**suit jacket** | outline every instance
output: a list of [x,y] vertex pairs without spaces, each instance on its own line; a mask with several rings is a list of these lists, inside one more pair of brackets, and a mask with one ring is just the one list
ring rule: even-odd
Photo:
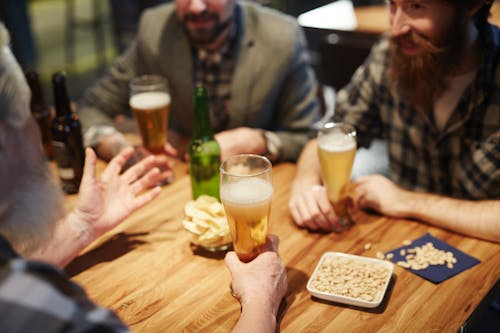
[[[308,138],[310,126],[319,116],[319,108],[316,96],[316,80],[308,61],[307,47],[303,33],[295,19],[259,5],[242,1],[237,3],[242,14],[242,24],[243,32],[240,49],[231,84],[230,120],[227,129],[245,126],[264,129],[276,133],[283,144],[279,152],[280,160],[296,160]],[[172,3],[147,10],[141,18],[137,39],[98,83],[86,92],[79,110],[84,129],[96,124],[109,124],[111,118],[128,110],[128,81],[135,76],[154,73],[168,78],[171,101],[169,127],[182,135],[191,136],[193,124],[193,97],[194,87],[193,54],[186,34],[176,17],[176,10]]]

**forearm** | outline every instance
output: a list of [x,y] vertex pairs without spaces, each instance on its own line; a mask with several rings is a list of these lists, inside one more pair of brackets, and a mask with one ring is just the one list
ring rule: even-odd
[[313,185],[321,184],[321,173],[319,161],[317,153],[317,140],[315,139],[306,144],[301,154],[297,163],[296,175],[295,178],[294,183],[307,183]]
[[500,200],[469,201],[467,200],[455,199],[431,194],[405,191],[400,201],[404,203],[401,210],[401,217],[407,217],[417,219],[433,225],[475,237],[484,239],[496,242],[500,242]]
[[270,306],[264,303],[260,302],[250,302],[242,304],[242,312],[240,318],[237,323],[232,332],[235,333],[251,333],[255,332],[264,333],[271,333],[275,332],[276,326],[276,316]]
[[27,256],[31,259],[47,262],[61,268],[67,265],[72,260],[87,246],[95,239],[95,235],[93,235],[87,223],[78,217],[72,212],[63,219],[58,222],[54,234],[49,243]]

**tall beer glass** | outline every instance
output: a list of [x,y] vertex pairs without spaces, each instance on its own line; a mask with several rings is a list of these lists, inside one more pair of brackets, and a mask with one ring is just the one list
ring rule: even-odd
[[130,105],[137,121],[144,147],[153,153],[160,153],[164,151],[164,146],[167,141],[168,115],[170,106],[170,96],[167,90],[167,82],[165,78],[157,75],[144,75],[132,79],[130,83]]
[[271,200],[273,191],[272,180],[272,166],[270,161],[263,156],[247,154],[233,156],[224,161],[220,168],[221,185],[220,190],[220,197],[224,207],[233,242],[234,249],[241,261],[248,262],[255,258],[263,249],[266,241]]
[[321,169],[322,176],[330,202],[334,205],[335,211],[340,220],[341,227],[338,231],[348,226],[352,222],[348,212],[345,198],[343,194],[344,187],[349,183],[354,159],[356,151],[356,134],[355,130],[351,125],[344,123],[338,123],[328,122],[318,131],[318,153]]

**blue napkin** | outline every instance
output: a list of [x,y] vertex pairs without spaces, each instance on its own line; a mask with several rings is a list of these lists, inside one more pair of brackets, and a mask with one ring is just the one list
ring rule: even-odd
[[406,261],[405,257],[408,253],[407,250],[405,256],[400,255],[400,250],[404,249],[406,250],[420,246],[424,245],[429,242],[433,243],[434,248],[447,252],[452,252],[457,261],[451,269],[446,266],[448,265],[429,265],[426,269],[420,270],[414,270],[408,267],[407,269],[425,279],[437,284],[470,268],[481,262],[479,260],[466,254],[444,242],[441,240],[434,237],[428,233],[419,238],[412,241],[411,245],[400,247],[390,251],[385,254],[386,258],[389,253],[393,254],[392,262],[396,263],[399,261]]

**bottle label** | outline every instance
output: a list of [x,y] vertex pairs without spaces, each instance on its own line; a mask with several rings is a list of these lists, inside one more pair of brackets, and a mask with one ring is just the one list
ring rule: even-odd
[[58,141],[52,141],[52,145],[55,157],[58,167],[58,171],[59,177],[63,180],[70,180],[75,178],[75,171],[74,173],[69,147],[62,142]]

